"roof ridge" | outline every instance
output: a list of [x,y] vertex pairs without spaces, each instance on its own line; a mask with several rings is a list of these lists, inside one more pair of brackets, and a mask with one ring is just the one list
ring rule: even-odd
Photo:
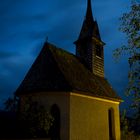
[[58,50],[62,52],[67,53],[67,54],[75,56],[73,53],[67,51],[62,48],[58,47],[55,45],[51,43],[47,42],[46,41],[46,45],[51,49],[53,49],[53,51]]

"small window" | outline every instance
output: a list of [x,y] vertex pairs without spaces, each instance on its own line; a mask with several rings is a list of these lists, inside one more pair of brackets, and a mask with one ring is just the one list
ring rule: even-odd
[[114,110],[112,108],[108,110],[108,116],[109,130],[109,140],[115,140],[115,133],[114,120]]
[[96,55],[99,57],[103,56],[102,55],[102,47],[98,45],[96,47]]

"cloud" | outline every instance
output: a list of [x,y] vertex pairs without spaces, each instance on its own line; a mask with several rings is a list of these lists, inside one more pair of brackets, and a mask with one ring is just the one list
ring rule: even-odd
[[12,52],[4,51],[0,51],[0,59],[7,59],[17,56],[19,54]]
[[[37,1],[33,0],[4,0],[0,2],[0,64],[0,77],[3,77],[0,81],[0,89],[1,93],[0,97],[6,97],[14,91],[22,80],[24,76],[33,62],[40,50],[43,44],[47,36],[49,41],[59,47],[63,48],[69,51],[74,53],[75,49],[73,43],[77,38],[79,34],[86,11],[86,1],[84,0],[48,0],[41,0]],[[106,1],[102,0],[94,1],[92,0],[93,12],[94,16],[97,20],[99,24],[102,39],[107,43],[105,50],[105,64],[106,74],[109,80],[120,93],[127,81],[122,81],[126,76],[127,66],[123,71],[120,69],[124,64],[115,65],[112,59],[112,50],[120,45],[124,42],[124,38],[120,34],[118,30],[118,26],[119,22],[118,19],[120,15],[124,12],[129,4],[129,0],[121,1],[123,0],[116,0],[118,1],[110,0]],[[12,79],[15,79],[15,82],[12,82]],[[117,77],[118,73],[120,77]],[[123,72],[119,73],[119,71]]]

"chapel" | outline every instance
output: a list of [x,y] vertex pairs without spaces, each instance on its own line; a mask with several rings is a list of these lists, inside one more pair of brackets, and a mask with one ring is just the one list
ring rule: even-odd
[[29,70],[27,74],[16,91],[16,95],[20,98],[20,110],[22,111],[24,108],[25,101],[30,98],[35,101],[37,101],[48,109],[50,110],[54,110],[55,114],[54,118],[57,120],[55,125],[58,125],[57,129],[54,130],[54,140],[120,140],[120,126],[119,105],[122,99],[118,96],[109,83],[104,74],[104,48],[105,44],[101,38],[97,21],[94,18],[92,12],[91,0],[87,0],[87,8],[86,13],[79,36],[74,43],[76,48],[76,54],[73,54],[55,46],[47,41],[44,44],[39,54]]

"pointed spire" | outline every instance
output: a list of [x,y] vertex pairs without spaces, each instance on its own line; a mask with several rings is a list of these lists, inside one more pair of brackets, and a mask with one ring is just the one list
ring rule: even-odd
[[94,21],[93,17],[92,12],[91,0],[87,0],[87,7],[86,16],[86,20],[90,21]]

